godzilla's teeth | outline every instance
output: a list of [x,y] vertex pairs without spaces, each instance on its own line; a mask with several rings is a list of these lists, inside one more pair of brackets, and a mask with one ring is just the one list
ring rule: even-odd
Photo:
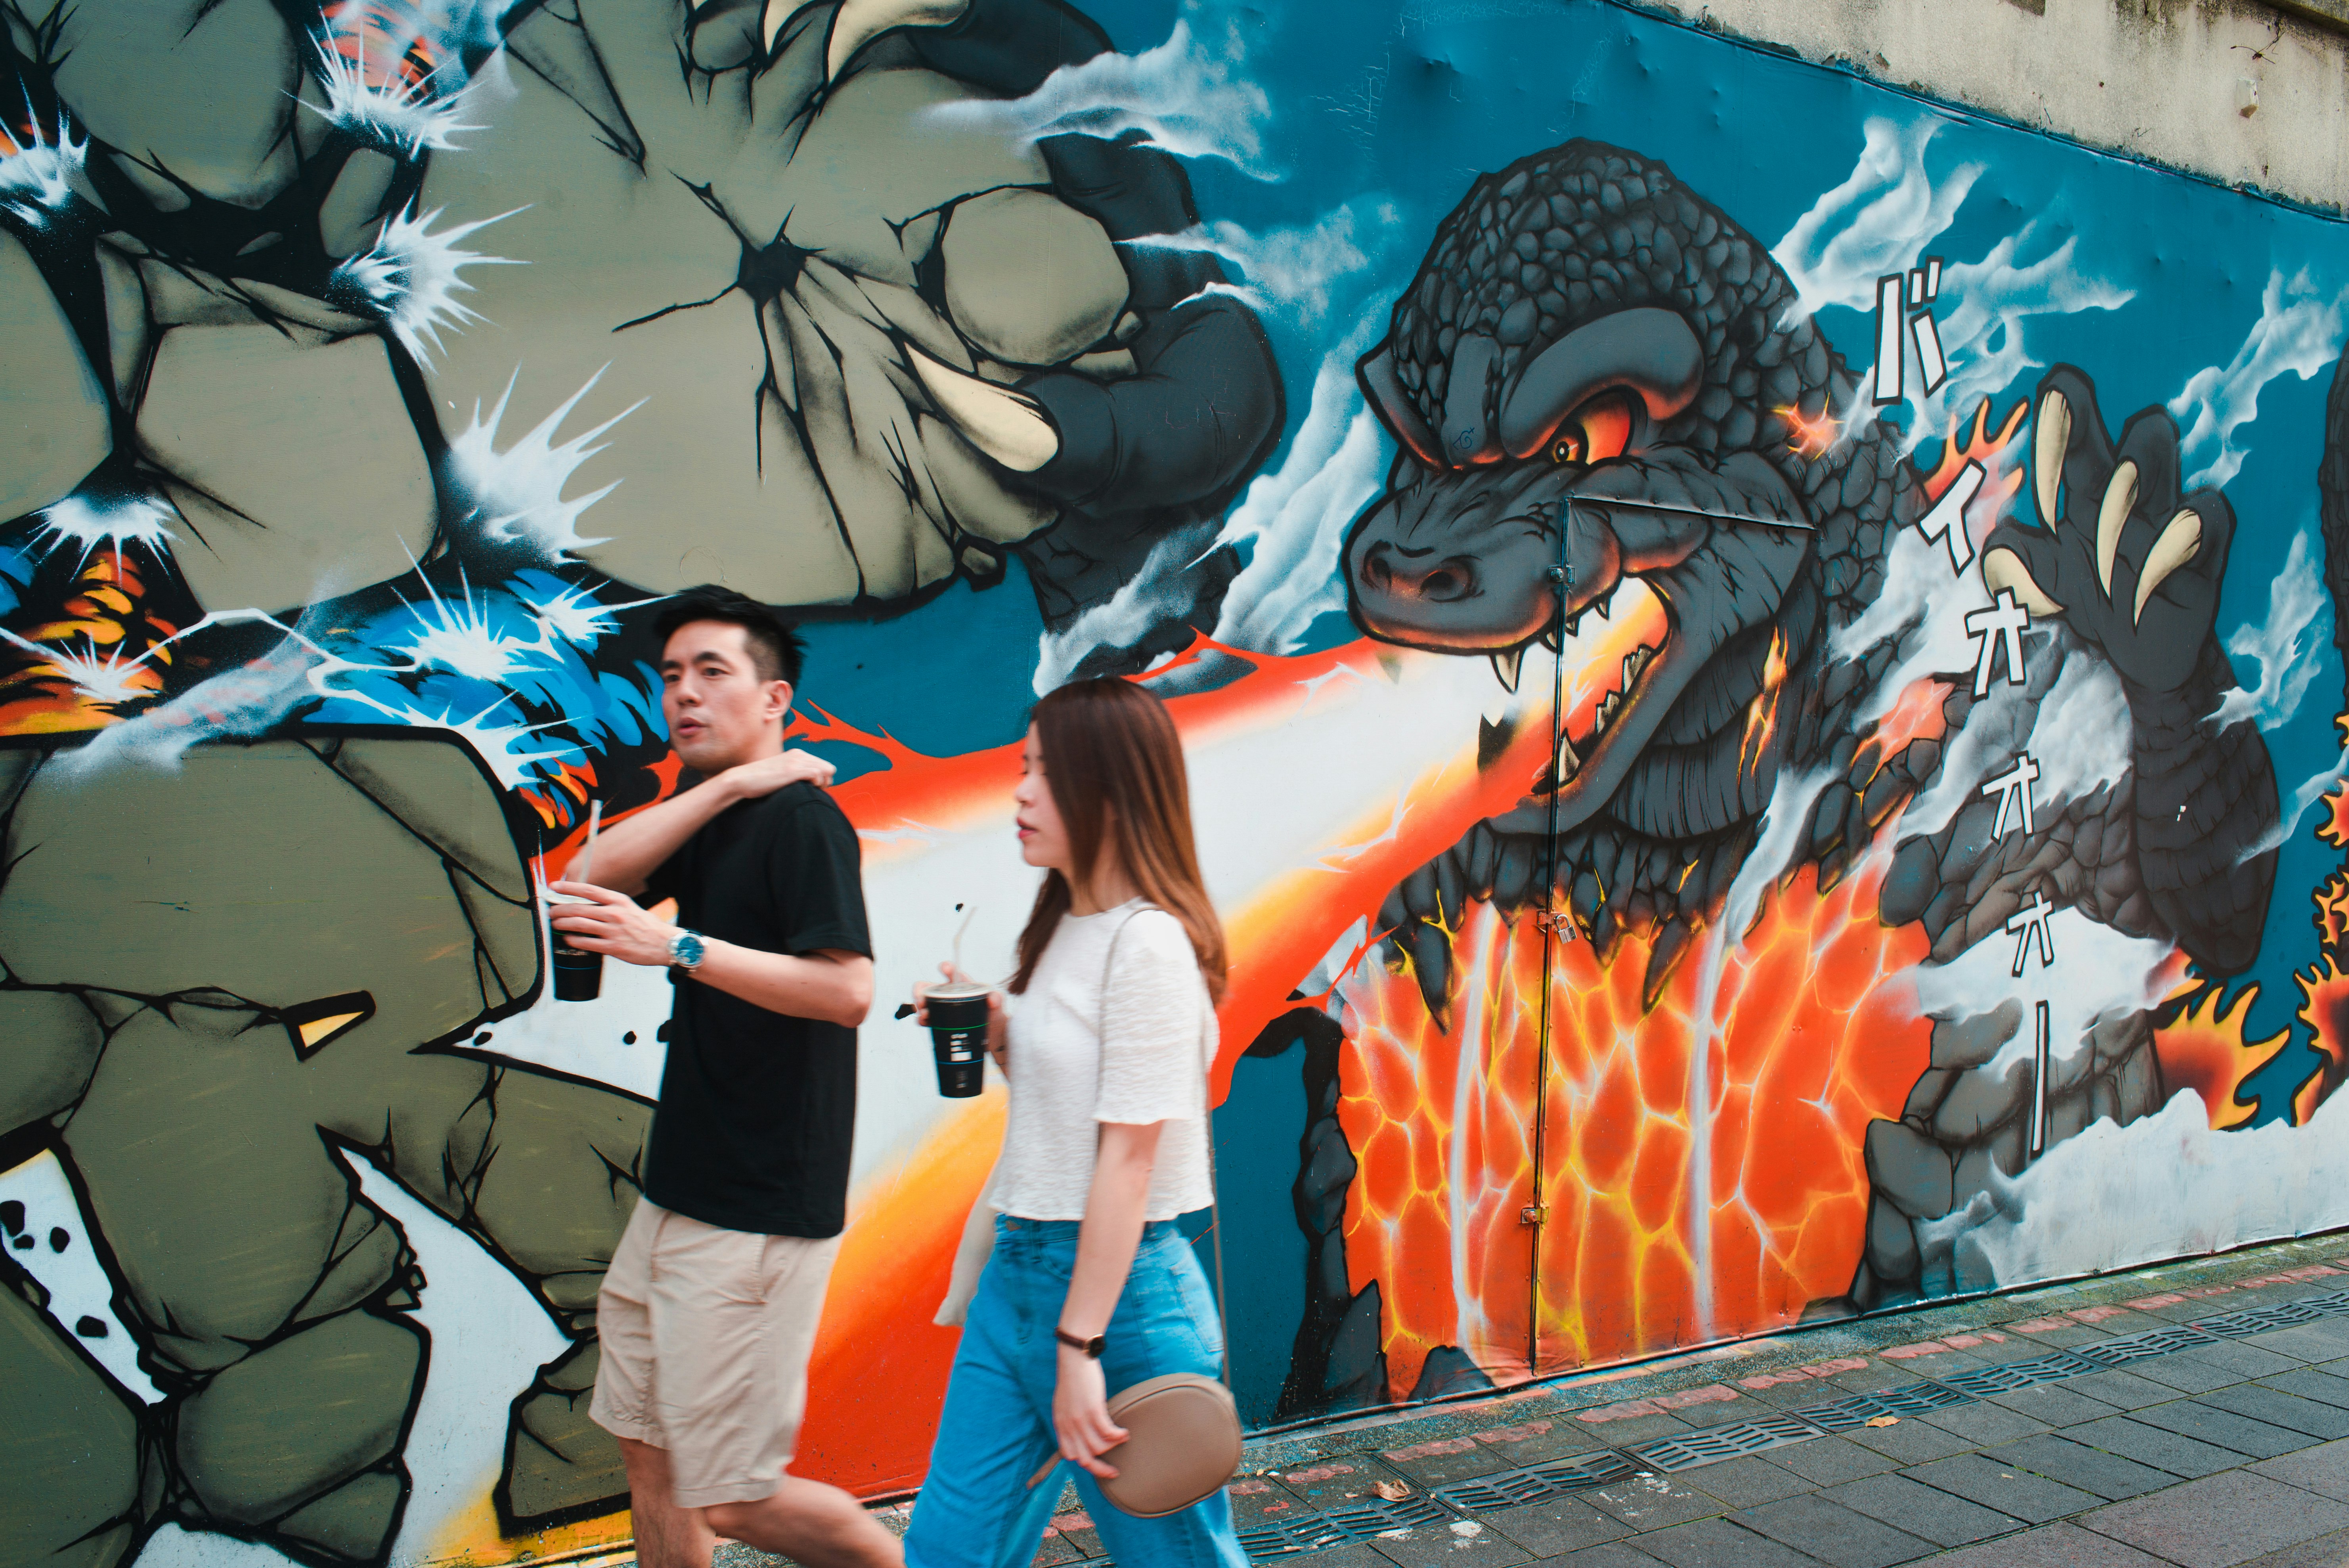
[[1594,612],[1603,620],[1610,618],[1609,614],[1611,606],[1612,590],[1596,601],[1588,608]]
[[1621,687],[1627,693],[1639,677],[1642,665],[1637,650],[1623,656],[1621,667],[1622,674]]
[[1504,690],[1514,694],[1518,686],[1526,648],[1523,645],[1515,648],[1492,655],[1492,662],[1495,676]]
[[1568,738],[1561,734],[1554,764],[1554,776],[1557,783],[1561,785],[1574,778],[1580,769],[1580,760]]
[[1566,621],[1566,632],[1568,636],[1578,635],[1579,625],[1582,616],[1579,611]]

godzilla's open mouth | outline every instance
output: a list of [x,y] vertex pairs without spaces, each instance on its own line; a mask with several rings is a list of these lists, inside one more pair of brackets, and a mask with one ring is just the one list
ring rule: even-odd
[[1596,764],[1623,728],[1625,718],[1656,698],[1654,689],[1670,661],[1670,622],[1662,601],[1640,578],[1626,577],[1565,623],[1560,641],[1562,721],[1556,757],[1532,787],[1537,796],[1571,788],[1578,778]]

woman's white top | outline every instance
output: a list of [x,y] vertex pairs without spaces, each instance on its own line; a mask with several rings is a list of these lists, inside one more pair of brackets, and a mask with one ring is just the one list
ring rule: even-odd
[[[988,1202],[1004,1213],[1032,1220],[1081,1220],[1094,1171],[1100,1123],[1163,1124],[1143,1217],[1160,1221],[1209,1206],[1211,1191],[1206,1140],[1206,1071],[1217,1037],[1208,992],[1184,926],[1174,916],[1138,900],[1096,914],[1062,916],[1023,995],[1009,998],[1009,1102],[1004,1148]],[[1114,965],[1103,979],[1114,934]]]

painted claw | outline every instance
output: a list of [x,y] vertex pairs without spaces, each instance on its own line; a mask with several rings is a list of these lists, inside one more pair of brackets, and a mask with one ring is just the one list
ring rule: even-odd
[[2193,558],[2201,544],[2202,530],[2199,515],[2191,509],[2182,509],[2173,517],[2148,552],[2136,593],[2132,623],[2139,621],[2151,594],[2163,580]]
[[2070,405],[2061,392],[2050,391],[2042,397],[2035,423],[2033,463],[2035,495],[2043,524],[2052,530],[2059,521],[2056,509],[2064,466],[2068,451],[2073,419]]
[[776,38],[781,30],[792,19],[809,8],[817,0],[766,0],[762,14],[761,31],[763,50],[771,54]]
[[1994,594],[2002,589],[2011,590],[2016,601],[2035,615],[2061,614],[2064,607],[2041,588],[2019,557],[2011,550],[2001,548],[1989,552],[1982,559],[1982,571],[1984,585]]
[[1031,398],[946,366],[909,345],[905,352],[940,414],[980,452],[1014,472],[1030,473],[1041,469],[1060,454],[1058,432]]
[[826,56],[825,82],[834,81],[851,60],[868,43],[885,32],[905,26],[945,26],[958,21],[968,9],[971,0],[845,0],[833,18]]
[[2133,460],[2124,460],[2116,468],[2108,482],[2099,510],[2096,542],[2098,575],[2107,599],[2112,593],[2112,572],[2123,529],[2138,499],[2138,468]]

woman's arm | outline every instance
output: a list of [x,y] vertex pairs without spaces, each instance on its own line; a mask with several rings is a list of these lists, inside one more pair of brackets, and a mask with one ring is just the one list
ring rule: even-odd
[[[1103,1123],[1069,1292],[1059,1320],[1060,1328],[1081,1340],[1104,1334],[1122,1294],[1140,1240],[1156,1150],[1164,1123],[1136,1124]],[[1108,1417],[1104,1375],[1100,1362],[1064,1344],[1058,1346],[1059,1370],[1052,1414],[1061,1456],[1102,1479],[1118,1473],[1097,1456],[1125,1440],[1127,1434]]]

